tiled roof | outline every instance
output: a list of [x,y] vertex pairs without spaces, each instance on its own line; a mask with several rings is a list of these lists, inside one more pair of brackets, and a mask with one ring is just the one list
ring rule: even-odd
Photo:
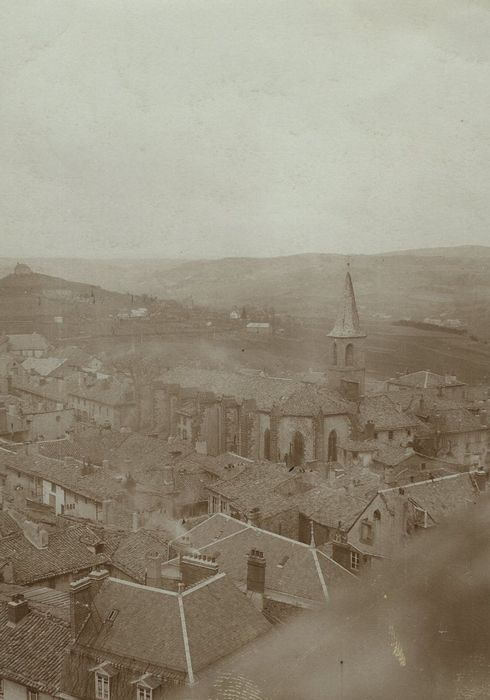
[[440,411],[440,419],[435,414],[431,414],[429,420],[433,428],[439,429],[442,433],[451,433],[470,432],[488,430],[487,426],[482,425],[480,418],[469,411],[465,409],[454,409],[456,410]]
[[262,515],[269,515],[294,506],[288,497],[273,490],[284,482],[293,480],[297,477],[293,475],[284,466],[267,463],[250,465],[234,477],[209,484],[209,489],[219,493],[234,504],[240,513],[246,513],[255,508],[260,508]]
[[280,411],[283,415],[301,415],[310,416],[315,414],[322,410],[325,415],[347,414],[352,408],[351,404],[341,397],[338,393],[323,385],[309,384],[303,383],[294,393],[278,402],[277,404]]
[[114,378],[109,380],[105,379],[96,380],[93,385],[87,386],[81,378],[67,380],[65,390],[67,394],[106,405],[114,406],[131,404],[134,403],[134,393],[129,383],[120,381]]
[[31,334],[16,334],[8,335],[9,343],[9,347],[12,351],[31,350],[46,350],[48,347],[48,342],[43,336],[35,332]]
[[12,584],[0,583],[0,601],[7,602],[11,599],[14,594],[21,593],[28,602],[30,607],[65,621],[69,623],[70,617],[70,603],[69,592],[43,587],[30,588],[16,584]]
[[32,372],[41,376],[42,377],[47,377],[65,364],[65,359],[52,357],[46,358],[26,358],[22,364],[23,369],[28,372]]
[[[241,588],[245,586],[247,574],[247,561],[246,556],[253,548],[263,552],[266,562],[266,595],[273,598],[283,596],[302,599],[311,603],[324,603],[330,593],[329,587],[349,583],[352,575],[328,557],[321,564],[321,576],[317,567],[318,550],[300,542],[234,520],[223,514],[215,514],[208,520],[216,522],[211,525],[211,531],[220,524],[225,532],[228,525],[225,521],[229,519],[233,531],[219,539],[212,539],[206,544],[202,544],[202,536],[206,523],[201,524],[187,534],[193,546],[201,553],[216,558],[220,570],[226,572]],[[184,538],[178,538],[177,542],[185,543]],[[196,547],[197,540],[201,540],[200,546]]]
[[392,430],[413,427],[417,425],[417,420],[412,416],[403,413],[389,397],[383,394],[378,395],[367,396],[359,403],[359,420],[364,424],[370,421],[374,422],[375,430]]
[[229,396],[239,399],[256,399],[258,407],[267,410],[271,408],[272,404],[291,394],[300,387],[300,382],[289,379],[276,378],[265,376],[244,374],[236,372],[188,367],[177,367],[168,370],[160,376],[160,381],[165,383],[178,384],[183,387],[194,388],[204,391],[211,391],[218,395]]
[[428,370],[423,370],[406,374],[399,377],[395,380],[390,380],[390,383],[398,384],[404,386],[422,388],[453,386],[463,386],[465,385],[454,378],[437,374]]
[[71,456],[78,459],[85,457],[95,464],[101,464],[104,459],[111,459],[111,457],[116,451],[131,435],[130,433],[123,433],[106,429],[94,427],[84,427],[83,430],[77,430],[72,435],[72,439],[60,440],[50,442],[43,442],[40,446],[40,451],[46,456],[60,459],[66,456]]
[[[90,648],[100,656],[106,653],[142,661],[154,667],[189,673],[189,665],[195,673],[228,654],[241,648],[270,630],[271,626],[247,598],[238,590],[227,576],[219,574],[179,594],[138,585],[111,578],[105,581],[94,600],[97,616],[92,615],[78,639],[79,643]],[[115,620],[109,624],[104,622],[113,609],[119,610]],[[187,643],[189,657],[185,656]]]
[[387,466],[395,466],[399,464],[409,457],[414,454],[413,449],[391,444],[381,444],[378,448],[374,458],[375,461]]
[[90,531],[88,527],[83,525],[75,525],[62,529],[49,531],[49,545],[41,550],[37,548],[28,541],[22,533],[0,540],[0,563],[9,562],[13,563],[14,583],[27,584],[87,568],[91,568],[107,560],[107,554],[94,554],[79,540]]
[[361,330],[353,286],[351,276],[349,271],[347,271],[345,279],[343,294],[334,327],[329,335],[338,338],[364,337],[365,333]]
[[168,534],[156,531],[152,531],[141,529],[136,532],[127,534],[121,537],[118,547],[112,555],[111,560],[113,565],[132,577],[136,582],[145,583],[146,559],[147,555],[157,552],[164,555],[167,555]]
[[57,484],[75,493],[99,502],[107,498],[113,498],[119,493],[124,493],[124,489],[109,469],[96,467],[88,474],[82,475],[80,464],[55,460],[39,455],[28,456],[23,454],[7,455],[0,454],[0,465],[4,468],[18,469],[19,471],[40,477]]
[[304,494],[297,504],[301,513],[318,523],[331,528],[337,528],[341,522],[342,529],[349,528],[371,499],[361,493],[351,495],[342,488],[335,488],[325,485]]
[[33,609],[14,627],[7,626],[8,617],[7,612],[7,603],[0,603],[0,677],[5,678],[45,693],[53,694],[59,689],[64,653],[70,641],[70,630],[68,624]]
[[[478,492],[471,473],[461,473],[437,478],[430,480],[407,484],[403,487],[403,495],[414,501],[422,508],[427,511],[432,520],[436,523],[450,514],[465,507],[470,503],[476,502]],[[389,502],[400,500],[400,487],[380,490],[380,494]]]
[[93,358],[93,356],[84,350],[76,346],[63,346],[56,349],[57,354],[62,357],[66,358],[68,364],[73,367],[82,368],[87,366]]
[[21,529],[15,520],[9,514],[4,511],[0,511],[0,539],[16,533],[20,532]]

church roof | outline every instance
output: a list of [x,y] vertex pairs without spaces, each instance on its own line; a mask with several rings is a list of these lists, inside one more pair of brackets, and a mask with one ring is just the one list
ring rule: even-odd
[[365,337],[365,333],[361,330],[359,318],[351,276],[349,271],[347,271],[345,281],[343,295],[341,303],[333,330],[328,334],[333,337],[346,338]]

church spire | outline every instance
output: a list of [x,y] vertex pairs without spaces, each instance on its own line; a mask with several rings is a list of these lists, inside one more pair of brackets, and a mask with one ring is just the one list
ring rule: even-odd
[[350,273],[350,265],[348,262],[345,279],[344,288],[341,304],[337,315],[335,324],[333,329],[329,335],[333,337],[342,338],[346,338],[365,337],[365,333],[361,329],[353,285]]

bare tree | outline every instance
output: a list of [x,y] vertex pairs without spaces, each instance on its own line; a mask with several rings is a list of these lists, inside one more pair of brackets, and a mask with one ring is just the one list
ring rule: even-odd
[[152,421],[152,401],[151,403],[153,381],[159,376],[162,368],[162,363],[160,359],[154,355],[145,354],[142,350],[133,350],[124,355],[120,356],[113,360],[113,365],[116,371],[130,379],[132,385],[136,407],[136,421],[137,429],[150,426]]

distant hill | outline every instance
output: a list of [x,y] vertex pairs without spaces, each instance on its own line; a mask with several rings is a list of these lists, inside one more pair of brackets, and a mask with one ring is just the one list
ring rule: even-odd
[[59,338],[78,334],[88,328],[93,329],[100,327],[110,329],[111,318],[119,309],[138,304],[139,298],[117,292],[105,290],[99,286],[65,279],[31,271],[28,275],[11,273],[0,279],[0,331],[6,333],[26,333],[37,331],[51,338]]
[[[247,304],[272,306],[278,311],[301,317],[321,317],[330,321],[334,317],[346,264],[346,256],[326,254],[303,254],[270,258],[227,258],[212,260],[102,260],[46,259],[35,261],[36,270],[99,285],[121,292],[146,293],[165,298],[184,299],[192,296],[196,302],[224,309]],[[461,246],[453,248],[438,248],[369,255],[350,255],[351,268],[362,318],[366,320],[380,318],[387,320],[437,318],[458,318],[479,336],[490,337],[490,246]],[[0,271],[9,264],[9,272],[13,269],[14,261],[0,260]]]

